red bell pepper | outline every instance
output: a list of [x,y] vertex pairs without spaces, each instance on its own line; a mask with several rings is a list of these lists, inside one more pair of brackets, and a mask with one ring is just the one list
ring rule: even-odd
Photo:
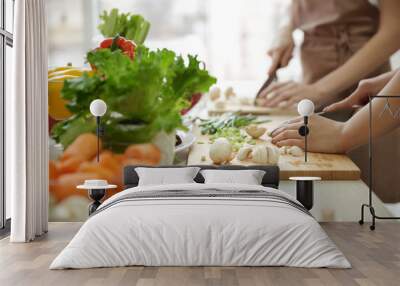
[[135,55],[136,45],[133,41],[125,39],[126,38],[119,36],[117,36],[113,38],[108,38],[104,40],[100,43],[100,48],[108,48],[112,50],[113,51],[117,49],[118,49],[122,50],[124,54],[128,56],[133,60]]

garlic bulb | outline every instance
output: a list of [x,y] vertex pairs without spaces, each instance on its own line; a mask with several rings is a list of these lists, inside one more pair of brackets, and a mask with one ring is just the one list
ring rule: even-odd
[[246,133],[254,139],[258,139],[260,137],[266,132],[266,128],[262,127],[258,127],[257,125],[253,124],[251,124],[245,128]]
[[231,161],[232,150],[232,146],[230,142],[225,138],[217,138],[211,145],[209,151],[209,155],[214,164],[220,164]]
[[295,157],[299,157],[303,155],[304,153],[302,149],[300,147],[296,146],[282,146],[279,150],[281,155],[290,155]]
[[243,161],[249,158],[250,154],[252,151],[252,146],[248,145],[245,145],[240,148],[237,154],[237,158],[239,161]]
[[269,163],[268,162],[268,153],[267,149],[265,145],[257,145],[259,146],[255,146],[252,151],[252,159],[254,163],[265,164]]
[[285,155],[288,154],[288,150],[289,146],[283,146],[279,148],[280,153],[281,155]]
[[267,146],[268,156],[268,163],[274,165],[276,165],[278,163],[280,155],[279,149],[277,147],[273,146]]
[[252,153],[252,159],[254,163],[275,165],[279,162],[279,158],[280,154],[278,148],[274,146],[264,145],[258,145],[253,148]]
[[304,154],[302,149],[300,147],[296,146],[290,146],[292,147],[288,148],[288,153],[293,156],[298,157],[302,156]]
[[209,98],[210,96],[211,101],[215,101],[220,98],[221,94],[221,91],[219,87],[215,86],[213,87],[212,87],[209,93]]

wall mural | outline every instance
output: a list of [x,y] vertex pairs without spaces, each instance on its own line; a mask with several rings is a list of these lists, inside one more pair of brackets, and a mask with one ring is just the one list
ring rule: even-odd
[[[208,72],[196,56],[181,57],[170,50],[164,49],[152,51],[146,47],[145,40],[150,28],[150,23],[141,16],[128,13],[120,13],[116,8],[108,12],[103,12],[99,29],[104,38],[97,48],[87,52],[86,59],[91,68],[89,69],[66,66],[49,69],[48,75],[49,93],[49,135],[51,139],[49,170],[50,194],[50,221],[79,221],[87,218],[89,200],[87,190],[78,190],[77,186],[90,179],[106,180],[110,184],[115,184],[118,188],[107,191],[108,197],[122,190],[122,173],[124,166],[137,164],[148,165],[173,164],[177,129],[184,130],[182,117],[216,81]],[[106,105],[90,106],[95,99],[99,99]]]

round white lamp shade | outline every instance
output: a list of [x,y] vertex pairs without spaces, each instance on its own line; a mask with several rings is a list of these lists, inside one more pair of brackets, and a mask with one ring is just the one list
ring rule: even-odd
[[106,112],[107,110],[107,106],[105,102],[104,101],[100,99],[95,99],[97,100],[93,100],[90,105],[90,111],[93,116],[99,117],[103,116]]
[[315,107],[314,104],[311,100],[307,99],[302,99],[298,104],[297,109],[299,114],[304,117],[312,115],[314,112]]

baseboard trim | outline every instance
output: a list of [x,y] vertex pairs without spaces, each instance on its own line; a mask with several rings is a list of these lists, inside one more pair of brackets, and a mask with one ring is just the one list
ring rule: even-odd
[[4,227],[0,229],[0,239],[2,239],[10,235],[11,223],[11,218],[10,218],[6,220],[5,225]]

